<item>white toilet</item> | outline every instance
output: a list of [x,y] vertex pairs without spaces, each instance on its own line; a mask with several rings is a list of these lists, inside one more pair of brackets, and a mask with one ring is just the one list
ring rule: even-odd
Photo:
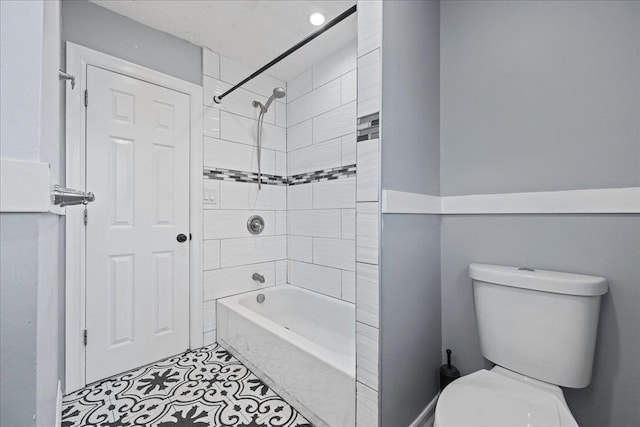
[[590,383],[595,347],[601,296],[608,291],[607,279],[583,275],[491,265],[471,264],[468,271],[473,283],[476,312],[482,355],[497,366],[488,371],[484,369],[460,378],[447,386],[439,398],[436,408],[434,427],[536,427],[577,426],[559,386],[582,389]]

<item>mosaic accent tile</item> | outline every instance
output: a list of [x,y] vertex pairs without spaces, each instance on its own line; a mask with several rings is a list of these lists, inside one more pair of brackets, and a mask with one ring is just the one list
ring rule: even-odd
[[[258,173],[240,171],[217,168],[215,169],[204,169],[204,177],[210,179],[226,181],[230,181],[252,183],[258,183]],[[287,185],[287,177],[277,175],[261,174],[261,183],[267,185],[281,185],[283,186]]]
[[295,185],[304,184],[315,182],[328,181],[351,176],[356,174],[356,164],[351,164],[353,165],[342,166],[334,168],[311,172],[290,176],[288,184],[291,186]]
[[263,427],[272,426],[295,427],[311,427],[310,423],[294,408],[282,399],[240,362],[218,344],[183,353],[148,366],[142,367],[88,386],[63,398],[62,427],[94,426],[120,427],[154,426],[161,427],[184,426],[244,426]]
[[[290,186],[338,179],[348,177],[356,174],[356,164],[343,166],[304,173],[286,177],[275,175],[262,175],[261,180],[262,184],[269,185]],[[204,169],[204,178],[216,180],[253,183],[258,183],[257,173],[239,171],[223,169]]]
[[357,134],[357,142],[368,140],[375,139],[379,138],[379,113],[375,113],[359,118],[358,117]]

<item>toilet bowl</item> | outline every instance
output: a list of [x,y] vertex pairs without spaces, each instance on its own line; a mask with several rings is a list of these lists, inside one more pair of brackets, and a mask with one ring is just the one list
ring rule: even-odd
[[561,389],[557,386],[538,381],[496,366],[490,372],[484,369],[463,377],[453,382],[444,390],[439,398],[436,408],[434,427],[574,427],[578,426],[567,405]]
[[445,388],[436,404],[435,427],[574,427],[578,425],[569,410],[560,387],[583,388],[590,384],[591,378],[601,296],[609,290],[605,278],[574,274],[495,265],[470,264],[469,274],[473,282],[475,308],[482,356],[496,365],[491,371],[481,370],[456,380]]

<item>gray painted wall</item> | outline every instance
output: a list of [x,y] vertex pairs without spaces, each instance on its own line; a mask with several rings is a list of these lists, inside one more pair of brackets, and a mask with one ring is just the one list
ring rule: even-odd
[[12,214],[2,213],[0,217],[0,361],[1,372],[0,391],[0,426],[24,426],[35,425],[36,401],[37,296],[38,278],[38,214]]
[[[437,393],[441,343],[440,286],[440,220],[439,216],[382,215],[380,307],[380,373],[379,384],[380,426],[405,426],[411,424]],[[381,170],[383,188],[404,191],[439,195],[439,1],[395,1],[383,3],[382,77]]]
[[440,129],[439,125],[440,117],[440,79],[439,58],[440,52],[439,33],[440,6],[438,1],[394,1],[383,3],[382,78],[382,167],[382,188],[386,189],[435,195],[440,195]]
[[[0,426],[50,426],[55,424],[55,408],[58,380],[62,377],[60,346],[62,312],[57,304],[60,293],[58,246],[60,221],[58,215],[0,213]],[[59,155],[58,124],[59,58],[57,50],[59,35],[59,6],[55,1],[4,1],[0,3],[2,23],[1,50],[1,90],[2,94],[0,155],[4,158],[50,163],[53,177],[57,176]]]
[[640,71],[640,1],[504,1],[442,2],[441,19],[441,165],[442,195],[451,195],[636,186],[640,184],[640,126]]
[[188,81],[198,85],[202,85],[202,57],[201,48],[188,42],[144,25],[84,0],[62,0],[62,42],[69,41],[164,73]]
[[409,426],[438,392],[438,369],[441,363],[440,260],[440,217],[435,215],[383,215],[383,236],[381,261],[380,356],[379,396],[380,402],[380,426]]
[[490,366],[481,356],[475,316],[472,289],[467,270],[471,262],[521,266],[602,276],[609,280],[610,291],[602,300],[600,323],[592,382],[589,387],[579,390],[565,389],[565,396],[574,415],[581,427],[628,427],[637,424],[640,417],[640,322],[640,215],[483,215],[479,216],[443,216],[442,221],[442,310],[443,346],[454,349],[455,365],[465,374]]
[[[640,12],[639,2],[442,2],[441,19],[441,187],[443,195],[636,186],[640,183]],[[640,215],[479,215],[442,217],[442,346],[454,349],[454,362],[464,374],[489,365],[480,354],[468,265],[475,262],[515,265],[604,276],[610,280],[610,291],[603,300],[593,380],[586,389],[564,391],[572,411],[582,427],[635,426],[640,418],[640,331]]]

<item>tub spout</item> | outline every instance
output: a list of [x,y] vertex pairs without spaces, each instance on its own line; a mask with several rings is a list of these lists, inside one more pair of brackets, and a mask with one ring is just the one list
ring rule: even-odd
[[265,279],[264,276],[258,273],[254,273],[252,276],[252,279],[261,283],[265,283]]

